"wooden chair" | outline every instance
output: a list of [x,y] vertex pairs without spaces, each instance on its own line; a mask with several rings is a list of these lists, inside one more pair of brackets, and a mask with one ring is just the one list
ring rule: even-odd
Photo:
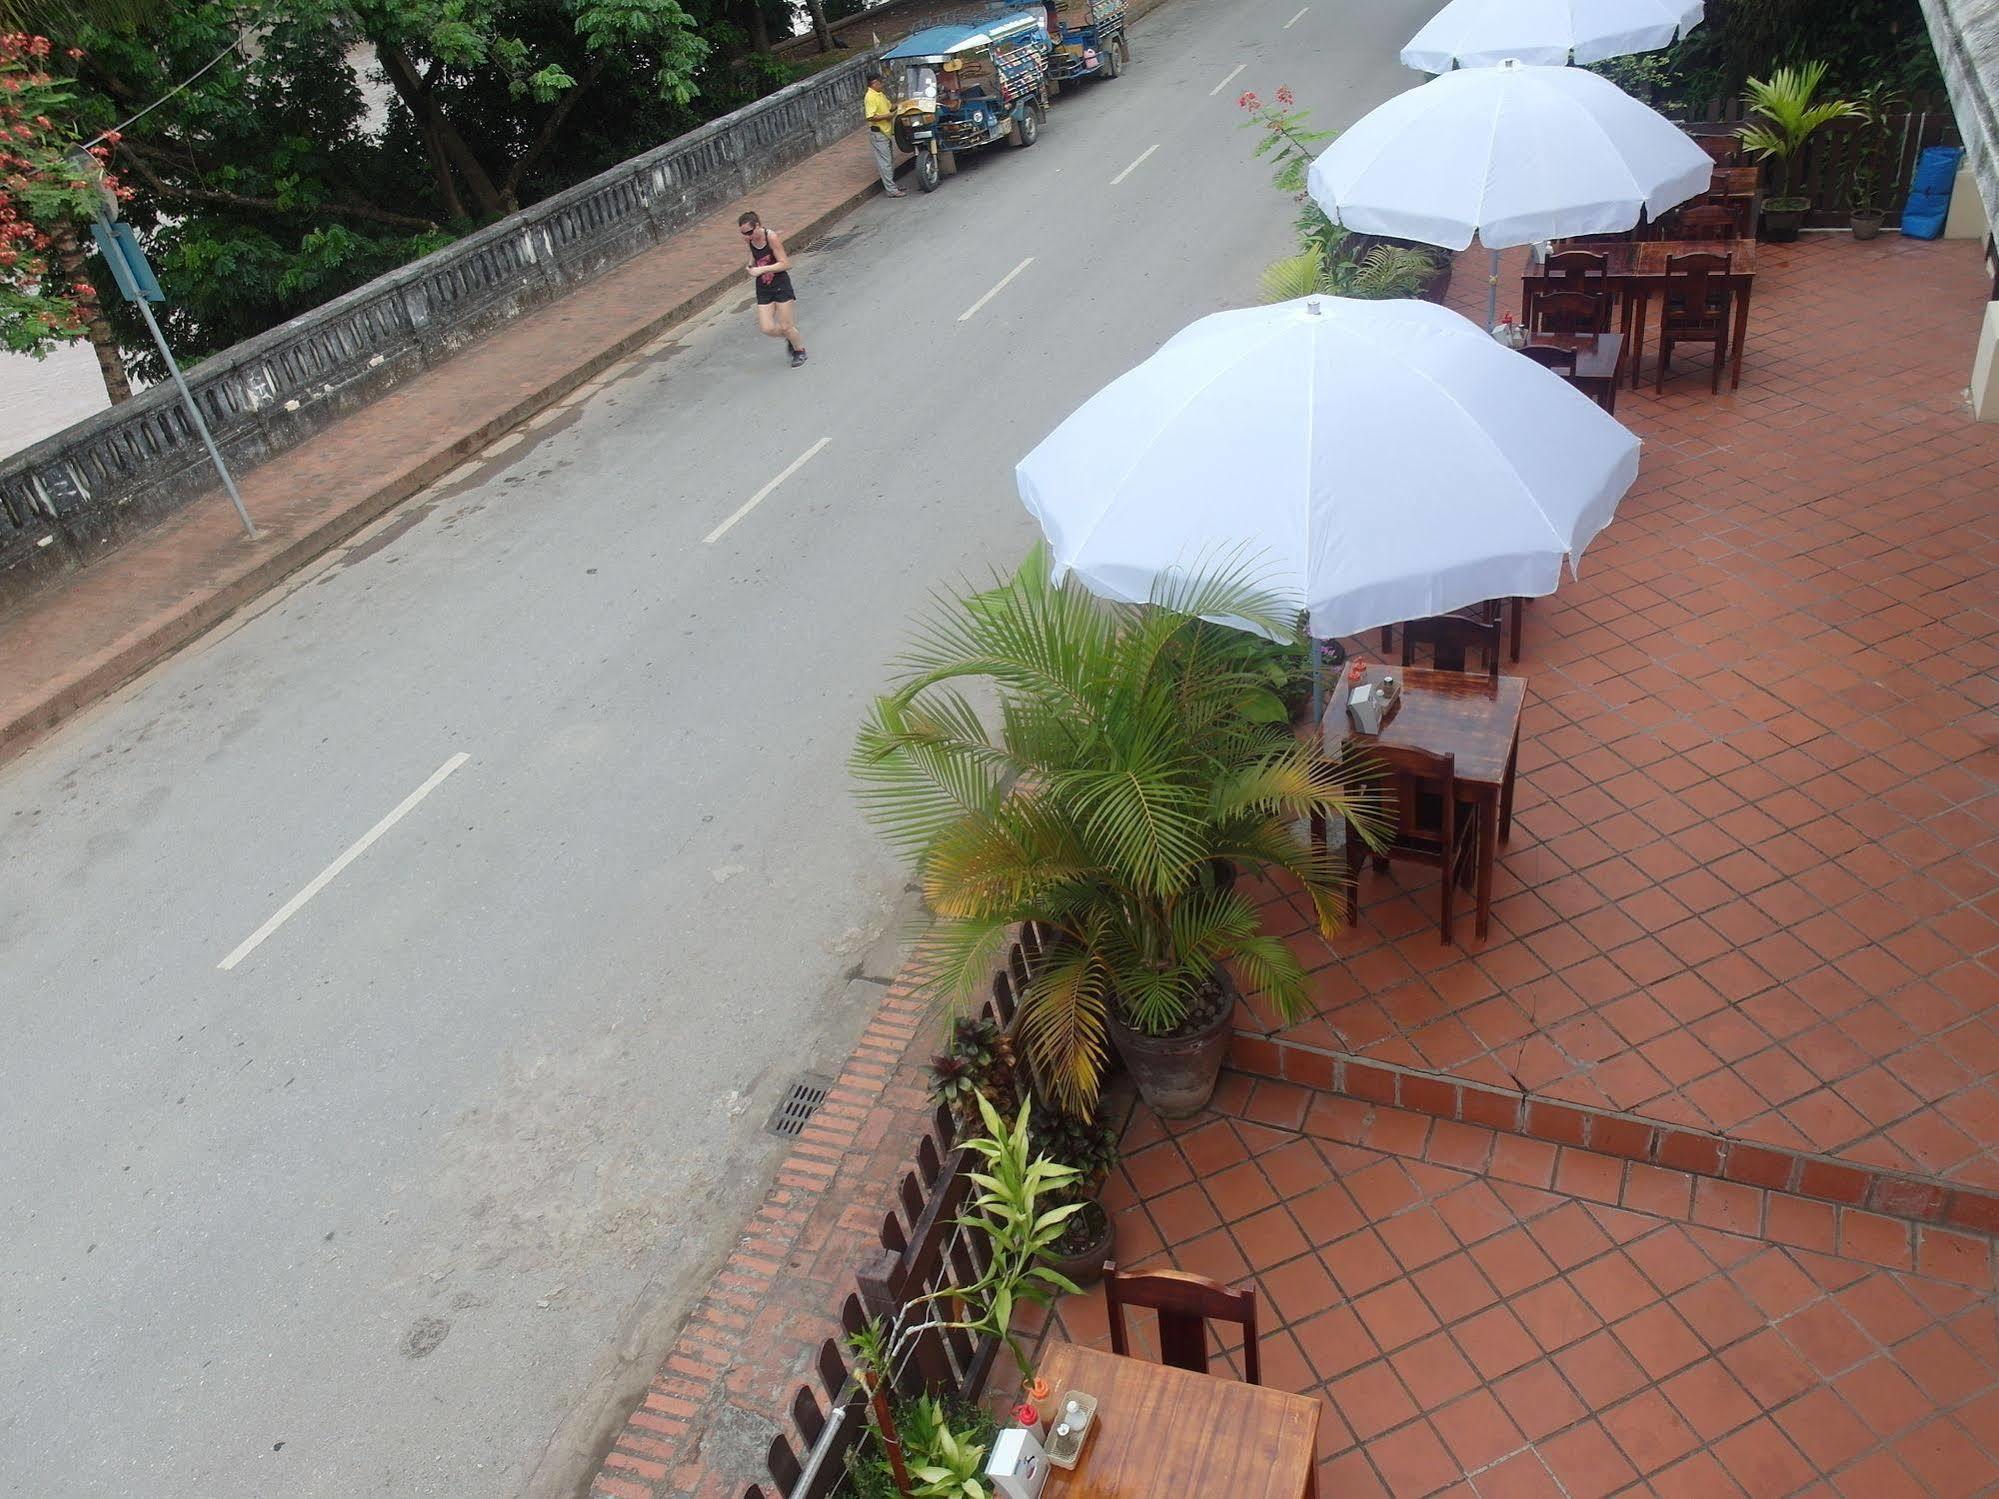
[[1526,357],[1560,375],[1573,378],[1578,355],[1575,350],[1540,344],[1529,343],[1519,351]]
[[1737,239],[1741,232],[1739,215],[1735,209],[1718,202],[1704,202],[1685,207],[1679,211],[1672,235],[1676,239],[1701,241]]
[[[1454,942],[1454,906],[1457,889],[1473,889],[1478,867],[1480,813],[1475,804],[1461,802],[1456,789],[1453,755],[1435,755],[1415,748],[1374,743],[1357,753],[1371,754],[1384,766],[1385,810],[1391,822],[1391,833],[1381,849],[1370,851],[1351,824],[1347,825],[1345,847],[1347,914],[1351,921],[1357,912],[1358,870],[1362,860],[1371,858],[1376,870],[1385,870],[1392,859],[1420,863],[1441,869],[1440,924],[1442,941],[1448,946]],[[1477,912],[1476,927],[1482,937],[1486,929],[1486,912]]]
[[1401,664],[1405,667],[1417,665],[1416,655],[1420,646],[1429,645],[1436,670],[1466,672],[1470,653],[1475,647],[1481,654],[1482,670],[1495,683],[1498,677],[1503,633],[1498,601],[1493,601],[1474,610],[1406,622],[1402,628]]
[[1697,253],[1667,257],[1662,295],[1659,328],[1659,356],[1654,390],[1662,391],[1673,349],[1681,343],[1705,343],[1712,346],[1711,392],[1718,393],[1722,370],[1727,361],[1733,294],[1729,279],[1733,257],[1725,253]]
[[1741,145],[1739,138],[1732,134],[1704,134],[1692,135],[1694,142],[1706,152],[1718,167],[1739,164]]
[[1543,284],[1550,291],[1586,292],[1601,287],[1608,265],[1608,254],[1583,250],[1562,250],[1549,255],[1542,264]]
[[1612,299],[1607,291],[1587,292],[1561,290],[1544,292],[1534,298],[1527,325],[1530,338],[1535,333],[1601,334],[1610,331]]
[[1157,1311],[1162,1363],[1201,1374],[1209,1373],[1208,1321],[1235,1323],[1242,1328],[1245,1378],[1249,1384],[1260,1384],[1259,1339],[1257,1329],[1257,1300],[1254,1288],[1236,1292],[1206,1277],[1181,1271],[1118,1272],[1115,1262],[1106,1262],[1104,1280],[1113,1353],[1131,1357],[1125,1315],[1127,1306]]

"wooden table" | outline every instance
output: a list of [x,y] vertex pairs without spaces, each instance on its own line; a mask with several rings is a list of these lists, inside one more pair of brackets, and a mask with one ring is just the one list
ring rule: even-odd
[[1281,1499],[1316,1499],[1316,1434],[1321,1408],[1316,1399],[1063,1343],[1053,1347],[1036,1372],[1051,1383],[1057,1397],[1076,1388],[1099,1400],[1097,1420],[1074,1470],[1052,1469],[1043,1499]]
[[[1614,412],[1625,337],[1619,333],[1588,334],[1584,333],[1529,332],[1527,339],[1529,345],[1573,351],[1577,357],[1573,373],[1564,377],[1593,398],[1608,412]],[[1518,660],[1516,623],[1516,647],[1512,658]]]
[[[1644,346],[1649,299],[1654,289],[1663,289],[1669,257],[1693,254],[1728,254],[1732,259],[1729,281],[1734,297],[1731,361],[1731,388],[1739,388],[1744,341],[1756,268],[1757,241],[1741,238],[1729,241],[1688,241],[1668,240],[1595,244],[1579,247],[1607,257],[1603,280],[1607,288],[1623,294],[1627,301],[1626,324],[1631,333],[1629,367],[1633,388],[1637,387]],[[1534,283],[1545,278],[1544,268],[1530,261],[1523,275],[1523,302],[1530,298]]]
[[1402,683],[1401,705],[1378,735],[1356,734],[1347,725],[1343,704],[1329,708],[1320,726],[1322,753],[1336,757],[1344,743],[1380,743],[1454,756],[1454,774],[1465,799],[1480,810],[1475,935],[1483,939],[1488,934],[1492,881],[1498,845],[1509,836],[1525,685],[1525,678],[1442,671],[1426,668],[1369,666],[1367,681],[1394,674]]

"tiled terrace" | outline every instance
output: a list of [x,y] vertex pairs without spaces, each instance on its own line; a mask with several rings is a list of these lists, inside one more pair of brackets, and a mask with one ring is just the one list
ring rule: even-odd
[[[1266,1380],[1324,1397],[1322,1494],[1337,1496],[1944,1496],[1999,1493],[1999,1330],[1992,1237],[1916,1221],[1999,1200],[1999,436],[1961,408],[1974,311],[1988,289],[1971,245],[1853,244],[1842,236],[1765,249],[1742,390],[1710,397],[1701,352],[1663,396],[1626,391],[1617,414],[1648,441],[1641,480],[1573,583],[1531,608],[1522,663],[1530,694],[1513,840],[1501,854],[1492,938],[1446,949],[1435,935],[1432,874],[1364,879],[1361,920],[1329,948],[1282,889],[1266,888],[1266,913],[1314,969],[1315,1017],[1275,1031],[1245,1012],[1233,1072],[1204,1116],[1168,1127],[1141,1110],[1110,1193],[1126,1266],[1172,1263],[1260,1288]],[[924,1116],[922,1063],[936,1037],[895,990],[597,1476],[599,1499],[734,1499],[765,1475],[758,1445],[811,1369]],[[1058,1308],[1055,1334],[1093,1343],[1106,1337],[1100,1294]],[[1483,270],[1466,265],[1454,301],[1482,311]]]
[[[1999,1485],[1999,1338],[1990,1241],[1272,1083],[1229,1076],[1207,1114],[1170,1128],[1143,1111],[1126,1137],[1127,1158],[1111,1188],[1121,1260],[1130,1269],[1172,1265],[1259,1288],[1263,1382],[1322,1397],[1320,1492],[1329,1496],[1682,1496],[1848,1495],[1863,1499],[1992,1493]],[[1108,1334],[1100,1289],[1058,1308],[1056,1335],[1103,1345]]]
[[[1276,1032],[1276,1041],[1471,1079],[1535,1098],[1591,1106],[1970,1188],[1999,1190],[1999,427],[1970,422],[1962,398],[1975,310],[1989,287],[1973,246],[1835,237],[1765,248],[1740,392],[1709,395],[1704,350],[1689,354],[1663,394],[1625,390],[1616,414],[1646,441],[1641,478],[1573,582],[1529,607],[1521,673],[1529,682],[1514,833],[1498,864],[1491,939],[1444,948],[1436,937],[1434,871],[1363,877],[1360,920],[1329,947],[1281,889],[1269,892],[1268,916],[1315,972],[1316,1017]],[[1452,300],[1470,315],[1482,311],[1484,277],[1464,263]],[[1282,1074],[1279,1054],[1250,1045],[1245,1064]]]

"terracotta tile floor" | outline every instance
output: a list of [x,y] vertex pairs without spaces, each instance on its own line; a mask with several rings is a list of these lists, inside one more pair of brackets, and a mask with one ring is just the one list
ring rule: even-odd
[[[1710,1499],[1733,1495],[1959,1496],[1999,1490],[1999,1341],[1991,1241],[1933,1230],[1723,1183],[1230,1075],[1207,1114],[1168,1128],[1142,1110],[1126,1138],[1126,1162],[1108,1191],[1127,1268],[1173,1265],[1259,1288],[1263,1382],[1322,1398],[1320,1491],[1329,1498],[1650,1494]],[[1101,1291],[1061,1304],[1056,1333],[1096,1345],[1108,1341]]]
[[[1529,607],[1521,672],[1529,681],[1514,832],[1498,863],[1491,939],[1445,948],[1437,938],[1432,871],[1363,876],[1360,921],[1328,947],[1282,890],[1270,892],[1267,916],[1315,970],[1316,1017],[1283,1032],[1292,1040],[1969,1185],[1999,1187],[1999,428],[1970,421],[1962,397],[1985,278],[1974,246],[1836,238],[1765,248],[1740,392],[1709,395],[1704,350],[1690,353],[1662,396],[1625,390],[1616,414],[1646,441],[1641,478],[1571,584]],[[1482,311],[1484,276],[1461,271],[1454,301]]]

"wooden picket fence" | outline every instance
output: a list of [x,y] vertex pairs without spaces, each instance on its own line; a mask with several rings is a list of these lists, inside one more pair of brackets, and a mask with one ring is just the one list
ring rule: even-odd
[[[844,1299],[839,1317],[843,1334],[852,1335],[875,1317],[892,1326],[912,1300],[929,1292],[972,1282],[986,1268],[985,1248],[976,1235],[957,1232],[955,1224],[970,1190],[969,1172],[979,1158],[957,1141],[953,1116],[938,1107],[878,1231],[879,1249],[856,1273],[856,1289]],[[847,1483],[846,1458],[868,1434],[867,1403],[842,1340],[827,1338],[816,1355],[816,1371],[827,1405],[809,1383],[797,1388],[788,1411],[791,1432],[773,1438],[766,1463],[777,1499],[831,1499]],[[910,1341],[894,1370],[896,1390],[903,1395],[956,1393],[977,1400],[1001,1345],[997,1337],[974,1338],[964,1332],[929,1330]],[[1042,947],[1038,933],[1029,927],[1011,947],[980,1014],[1011,1033],[1017,1018],[1017,998]],[[743,1499],[768,1499],[763,1488],[752,1484]]]
[[[1877,199],[1889,226],[1898,225],[1917,161],[1926,146],[1961,144],[1961,137],[1947,100],[1924,97],[1913,100],[1909,114],[1890,117],[1875,159],[1879,185]],[[1859,121],[1841,120],[1823,127],[1807,142],[1795,176],[1797,191],[1813,201],[1804,223],[1813,227],[1846,226],[1851,209],[1851,182],[1866,146]],[[1689,109],[1680,123],[1696,135],[1731,133],[1749,117],[1742,99],[1714,100]],[[1777,181],[1774,164],[1765,175],[1765,193],[1773,191]]]

